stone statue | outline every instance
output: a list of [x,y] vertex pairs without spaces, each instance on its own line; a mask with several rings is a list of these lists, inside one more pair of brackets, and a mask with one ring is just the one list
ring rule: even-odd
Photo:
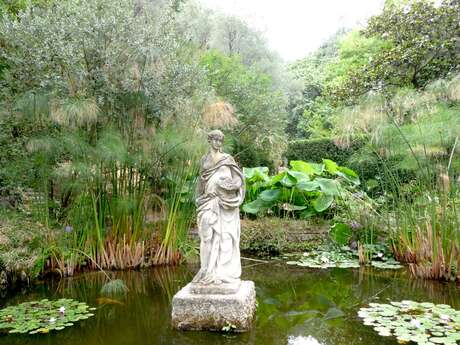
[[231,284],[239,284],[241,272],[240,252],[239,248],[240,234],[240,223],[239,208],[244,198],[244,180],[242,172],[231,155],[222,152],[222,146],[225,134],[218,130],[214,130],[207,134],[211,149],[201,160],[200,169],[200,175],[197,187],[197,221],[200,240],[200,255],[201,267],[192,282],[196,284],[210,285]]
[[210,330],[219,331],[231,324],[234,331],[246,331],[250,329],[253,321],[256,308],[256,295],[255,286],[252,281],[240,281],[241,267],[239,246],[240,236],[240,228],[239,207],[242,203],[244,198],[244,181],[242,172],[231,156],[222,152],[222,147],[224,136],[220,130],[214,130],[207,135],[211,147],[209,152],[201,160],[200,176],[197,187],[197,223],[201,241],[200,248],[201,268],[192,281],[175,294],[172,300],[172,322],[173,328],[181,330]]

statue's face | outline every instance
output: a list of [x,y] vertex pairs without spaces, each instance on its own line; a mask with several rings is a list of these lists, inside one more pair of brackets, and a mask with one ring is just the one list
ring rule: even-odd
[[213,137],[214,138],[210,138],[209,141],[210,144],[213,149],[218,150],[222,147],[223,143],[223,140],[219,138]]

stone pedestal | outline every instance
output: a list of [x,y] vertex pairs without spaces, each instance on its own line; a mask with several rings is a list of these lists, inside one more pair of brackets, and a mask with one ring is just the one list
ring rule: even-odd
[[181,330],[207,330],[220,331],[225,327],[230,327],[234,331],[240,332],[249,330],[253,320],[256,307],[256,295],[253,281],[242,281],[239,285],[224,284],[221,286],[204,286],[190,283],[182,289],[173,297],[172,304],[172,322],[173,328]]

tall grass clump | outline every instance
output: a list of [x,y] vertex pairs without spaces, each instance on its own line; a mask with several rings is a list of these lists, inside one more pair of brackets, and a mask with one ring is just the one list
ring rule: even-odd
[[[189,231],[195,220],[195,188],[200,166],[200,159],[206,149],[205,144],[204,133],[200,131],[195,131],[185,128],[180,131],[176,127],[165,132],[163,136],[166,140],[160,140],[169,145],[157,145],[161,149],[165,164],[163,176],[161,178],[161,184],[164,189],[168,191],[163,200],[164,210],[163,209],[164,219],[161,229],[161,242],[158,250],[152,259],[154,264],[158,265],[167,264],[176,264],[185,256],[193,253],[195,249],[191,244],[188,237]],[[171,143],[168,138],[174,133],[175,140]]]
[[451,182],[447,174],[441,174],[438,183],[431,186],[425,183],[419,183],[410,189],[410,195],[402,193],[399,198],[395,199],[392,205],[392,210],[388,214],[388,228],[394,253],[397,259],[403,262],[407,262],[413,275],[420,278],[447,280],[460,280],[460,193],[457,182]]

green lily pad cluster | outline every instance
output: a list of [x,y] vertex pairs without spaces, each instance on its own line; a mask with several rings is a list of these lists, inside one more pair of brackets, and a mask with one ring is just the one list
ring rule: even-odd
[[47,299],[23,303],[15,306],[10,306],[0,310],[0,331],[5,330],[14,333],[26,334],[47,333],[54,330],[58,331],[70,326],[74,326],[74,322],[86,319],[95,315],[91,312],[96,308],[90,308],[87,304],[70,299],[62,299],[51,301]]
[[[291,265],[295,265],[303,267],[327,269],[328,268],[359,268],[360,265],[357,251],[351,251],[348,247],[344,247],[345,249],[341,250],[325,249],[315,250],[303,253],[303,255],[298,261],[287,261],[287,264]],[[369,263],[373,267],[381,269],[398,269],[403,267],[399,262],[391,258],[384,257],[380,258],[376,258]]]
[[303,267],[314,268],[331,268],[335,267],[344,268],[359,268],[360,266],[358,259],[354,257],[351,252],[339,251],[329,251],[315,250],[313,251],[305,252],[301,258],[297,261],[288,261],[287,264],[291,265],[295,265]]
[[400,343],[412,342],[423,345],[442,344],[455,345],[460,343],[460,311],[455,310],[448,305],[440,304],[436,305],[432,303],[421,303],[407,300],[400,302],[391,302],[391,304],[370,303],[368,308],[361,308],[358,314],[360,318],[362,318],[365,325],[371,326],[382,336],[395,336]]

